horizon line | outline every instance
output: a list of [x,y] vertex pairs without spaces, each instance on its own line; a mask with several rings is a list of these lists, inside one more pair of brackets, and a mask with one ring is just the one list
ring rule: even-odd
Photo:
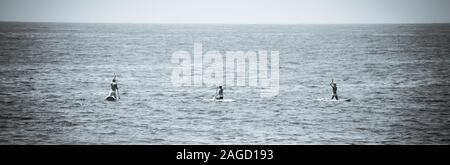
[[389,25],[412,24],[450,24],[450,22],[369,22],[371,23],[367,22],[366,23],[362,22],[353,22],[331,23],[194,23],[182,22],[176,23],[178,22],[110,22],[104,21],[94,22],[72,21],[27,21],[5,20],[0,20],[0,23],[56,23],[79,24],[138,24],[171,25],[225,25]]

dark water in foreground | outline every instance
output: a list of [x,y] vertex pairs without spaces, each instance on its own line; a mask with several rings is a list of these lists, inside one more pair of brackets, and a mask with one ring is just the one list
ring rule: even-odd
[[[0,144],[450,144],[450,24],[418,25],[151,25],[127,24],[59,24],[37,23],[0,23]],[[225,92],[225,96],[236,102],[211,102],[203,101],[215,92],[213,88],[189,87],[174,87],[169,79],[174,66],[170,63],[171,53],[180,50],[192,51],[194,42],[202,42],[205,50],[276,50],[280,51],[280,95],[272,98],[253,97],[259,92],[249,87],[230,87]],[[103,98],[108,94],[113,71],[117,73],[122,100],[118,102],[104,102]],[[331,89],[328,84],[335,77],[339,88],[338,93],[341,98],[351,98],[352,102],[329,101]]]

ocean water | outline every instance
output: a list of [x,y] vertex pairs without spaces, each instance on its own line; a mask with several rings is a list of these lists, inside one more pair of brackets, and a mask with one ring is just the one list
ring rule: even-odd
[[[74,24],[52,23],[5,23],[0,23],[0,144],[450,144],[450,24],[390,25],[168,25],[146,24]],[[218,102],[204,101],[216,93],[213,87],[173,87],[170,77],[174,66],[170,61],[173,52],[180,50],[192,52],[194,42],[203,43],[203,50],[236,51],[276,50],[280,52],[280,90],[278,96],[269,98],[258,97],[258,91],[251,87],[228,87],[224,92],[226,98],[235,100],[231,102]],[[113,73],[117,74],[121,100],[117,102],[104,102],[104,97],[108,94]],[[338,94],[341,99],[351,99],[351,102],[331,101],[331,88],[329,84],[333,77],[338,84]]]

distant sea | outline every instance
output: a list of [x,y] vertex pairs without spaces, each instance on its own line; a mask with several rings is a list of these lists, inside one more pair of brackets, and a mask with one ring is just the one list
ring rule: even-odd
[[[77,24],[55,23],[17,23],[1,22],[0,27],[0,144],[450,144],[450,24],[329,25],[170,25],[148,24]],[[218,102],[204,101],[215,93],[215,89],[210,87],[174,87],[170,78],[174,65],[170,62],[172,53],[179,50],[193,51],[194,42],[203,43],[203,50],[234,51],[276,50],[280,52],[280,91],[278,96],[269,98],[258,97],[258,91],[251,87],[229,87],[224,90],[225,97],[235,102]],[[107,102],[103,100],[110,90],[110,84],[114,72],[117,76],[121,100],[117,102]],[[332,78],[336,79],[340,100],[351,98],[351,102],[330,100],[332,91],[329,85]]]

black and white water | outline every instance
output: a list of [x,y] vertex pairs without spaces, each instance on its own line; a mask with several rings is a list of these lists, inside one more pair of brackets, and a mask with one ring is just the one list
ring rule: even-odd
[[[394,25],[163,25],[141,24],[77,24],[43,23],[0,23],[0,144],[450,144],[450,24]],[[173,87],[170,77],[173,66],[170,60],[173,52],[180,50],[192,51],[194,42],[202,42],[204,50],[235,51],[276,50],[280,52],[280,94],[272,98],[260,98],[258,91],[249,87],[232,87],[225,90],[225,98],[235,100],[231,102],[215,102],[207,101],[215,92],[215,88],[189,87]],[[104,102],[104,97],[108,94],[113,73],[117,73],[121,100],[117,102]],[[339,98],[352,100],[351,102],[331,101],[331,88],[329,84],[333,77],[337,81]]]

